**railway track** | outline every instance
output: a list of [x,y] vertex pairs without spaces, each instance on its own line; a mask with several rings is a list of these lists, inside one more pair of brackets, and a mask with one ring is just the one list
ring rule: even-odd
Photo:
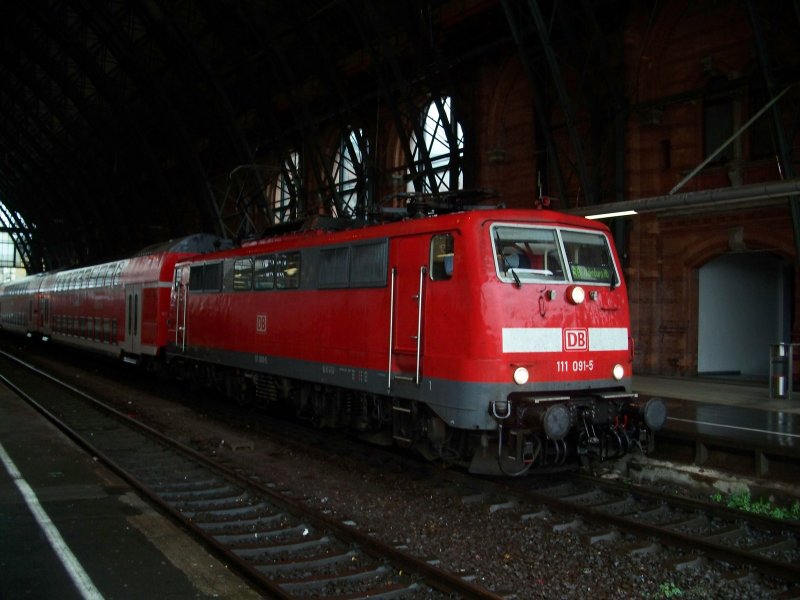
[[531,480],[501,487],[518,502],[545,509],[530,514],[531,518],[546,514],[567,516],[562,520],[554,516],[554,530],[583,528],[585,539],[591,544],[620,538],[620,532],[635,534],[640,542],[621,548],[630,555],[656,553],[662,545],[681,548],[686,554],[671,563],[676,570],[706,566],[709,558],[740,566],[737,577],[749,577],[755,574],[766,575],[791,584],[800,583],[800,522],[777,520],[728,508],[714,503],[672,496],[640,487],[617,484],[585,476],[573,474],[549,481]]
[[[738,566],[729,576],[736,579],[764,575],[795,586],[800,582],[800,522],[777,520],[728,508],[720,504],[666,494],[655,490],[592,477],[569,471],[545,477],[532,477],[515,480],[478,480],[455,471],[439,471],[427,472],[432,487],[441,486],[441,480],[458,487],[464,504],[484,503],[490,514],[511,512],[522,515],[522,520],[544,517],[550,520],[555,531],[579,530],[589,545],[609,541],[617,549],[632,556],[657,554],[664,546],[676,549],[667,560],[673,570],[713,568],[713,560]],[[396,468],[417,472],[419,463],[379,449],[370,448],[364,460],[378,460],[381,456]],[[636,541],[617,544],[624,532],[636,536]],[[794,592],[786,597],[800,597],[800,586]]]
[[500,596],[359,530],[354,523],[337,521],[279,492],[212,461],[197,452],[132,419],[79,390],[2,351],[0,357],[4,365],[2,382],[28,401],[69,436],[119,474],[148,499],[190,531],[263,594],[276,598],[434,598],[439,597],[496,598]]
[[[596,545],[601,551],[648,557],[649,565],[658,562],[675,571],[713,571],[736,588],[738,578],[746,579],[751,587],[761,574],[773,577],[766,587],[774,592],[777,581],[788,582],[783,589],[797,581],[798,527],[796,523],[761,518],[726,509],[722,506],[662,495],[650,490],[567,474],[500,482],[479,480],[456,472],[430,468],[371,446],[364,453],[364,460],[382,470],[413,472],[418,482],[426,481],[435,495],[446,489],[445,495],[460,498],[464,505],[486,507],[487,519],[496,520],[499,529],[527,529],[519,520],[541,520],[536,530],[551,528],[553,532],[572,532],[587,545]],[[225,412],[222,420],[230,420],[232,427],[262,428],[291,448],[294,439],[306,439],[309,433],[306,428],[281,421],[279,426],[235,418]],[[326,437],[311,445],[324,448],[323,454],[359,454],[359,446],[340,436]],[[239,549],[245,554],[258,552],[246,544],[254,529],[245,527],[243,532],[232,529],[218,535],[229,536],[230,548]],[[253,473],[247,461],[234,460],[232,452],[215,456],[212,447],[206,455],[216,462],[223,460],[231,471]],[[299,573],[271,573],[272,581],[306,585]],[[430,587],[423,586],[398,593],[431,597]],[[317,596],[325,592],[310,586],[303,590],[289,590],[296,595]],[[319,530],[305,527],[294,531],[295,538],[307,538]],[[326,536],[337,527],[354,528],[335,520],[332,528],[319,528]],[[185,495],[186,490],[174,489],[170,491],[190,501],[203,499]],[[323,585],[326,575],[321,571],[315,575],[313,585]],[[267,487],[282,501],[288,500],[278,488]],[[350,570],[357,574],[357,560],[351,560]],[[273,556],[272,562],[291,562],[285,558]],[[280,489],[297,488],[287,480]],[[379,559],[373,563],[382,566],[391,562]],[[798,597],[796,588],[784,597]],[[193,507],[186,504],[181,508],[188,513]],[[363,565],[363,572],[369,571],[369,565]],[[202,522],[200,515],[191,520]],[[312,552],[310,547],[299,551]]]

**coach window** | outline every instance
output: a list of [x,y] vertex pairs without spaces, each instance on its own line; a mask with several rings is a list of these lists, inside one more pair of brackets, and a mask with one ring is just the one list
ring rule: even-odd
[[276,258],[276,287],[279,289],[293,289],[299,287],[300,279],[300,252],[292,252],[294,253],[279,254]]
[[253,260],[250,256],[246,258],[237,259],[234,261],[233,276],[233,291],[250,291],[253,286]]
[[270,290],[275,288],[275,257],[271,255],[269,256],[263,256],[255,258],[254,275],[254,289],[259,291],[266,290]]
[[212,263],[206,264],[203,270],[203,289],[208,292],[219,292],[222,288],[222,277],[223,271],[221,262]]
[[112,284],[115,265],[113,264],[109,264],[105,266],[103,274],[102,284],[104,287],[108,287]]
[[193,291],[201,291],[203,288],[203,265],[192,265],[190,269],[190,275],[189,288]]
[[112,285],[116,286],[120,284],[121,274],[123,267],[121,263],[116,265],[112,280]]
[[429,269],[431,279],[435,281],[440,280],[446,280],[452,278],[454,258],[454,241],[453,234],[443,234],[435,235],[431,238]]

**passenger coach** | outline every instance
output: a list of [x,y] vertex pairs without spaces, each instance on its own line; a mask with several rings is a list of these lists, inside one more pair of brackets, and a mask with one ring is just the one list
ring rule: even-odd
[[175,262],[195,254],[220,248],[221,242],[216,236],[198,234],[146,248],[133,257],[93,266],[57,271],[28,277],[0,287],[0,326],[12,332],[38,336],[76,347],[125,358],[132,363],[154,358],[163,353],[167,340],[167,321],[170,291]]

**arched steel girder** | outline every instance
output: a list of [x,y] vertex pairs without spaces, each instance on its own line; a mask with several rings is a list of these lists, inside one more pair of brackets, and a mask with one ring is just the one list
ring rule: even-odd
[[[536,0],[527,0],[527,12],[520,3],[509,0],[501,0],[512,35],[518,48],[525,72],[530,80],[536,118],[547,148],[548,166],[556,177],[559,197],[567,199],[565,179],[558,160],[558,153],[550,131],[551,125],[548,118],[548,106],[544,81],[534,66],[534,52],[530,38],[530,29],[535,31],[545,56],[551,81],[555,88],[557,97],[565,116],[565,121],[576,158],[575,165],[582,190],[589,190],[589,180],[584,158],[583,147],[575,126],[575,118],[570,99],[566,91],[556,56],[551,44],[550,33]],[[552,9],[558,11],[558,2]]]
[[[5,93],[0,92],[0,108],[6,118],[0,119],[0,131],[5,132],[3,156],[6,163],[11,157],[18,163],[13,169],[5,168],[7,180],[15,182],[15,187],[7,189],[5,201],[7,205],[27,215],[30,222],[38,222],[49,215],[48,205],[38,205],[26,206],[24,197],[18,197],[14,192],[16,187],[54,185],[55,177],[47,177],[51,173],[34,172],[32,167],[40,163],[40,157],[48,157],[50,151],[41,146],[40,139],[29,135],[26,128],[36,130],[39,126],[37,122],[28,118],[21,105],[15,104],[15,100]],[[43,198],[60,198],[61,191],[53,186]],[[8,165],[0,164],[0,168]],[[44,165],[50,166],[45,160]]]
[[[275,89],[283,89],[283,85],[276,85],[276,81],[268,77],[267,69],[261,67],[267,52],[263,38],[266,34],[257,30],[255,16],[245,13],[246,5],[242,3],[225,4],[214,0],[200,0],[201,9],[207,21],[214,24],[213,35],[225,49],[224,54],[232,58],[232,64],[217,67],[217,72],[226,71],[234,72],[239,79],[248,81],[247,91],[249,96],[240,101],[240,111],[252,110],[256,106],[268,106],[268,101],[275,96]],[[243,206],[233,218],[238,224],[238,231],[228,231],[235,237],[245,237],[261,232],[249,231],[254,224],[248,213],[258,203],[258,209],[270,223],[274,222],[274,209],[264,196],[268,182],[260,174],[255,179],[260,189],[252,192],[247,199],[237,199]],[[279,123],[273,110],[264,110],[258,116],[268,130],[272,139],[286,141],[287,131],[285,124]],[[230,173],[240,173],[244,168],[249,172],[260,170],[261,165],[257,165],[255,155],[264,148],[254,147],[251,162],[235,165]],[[282,170],[278,165],[265,170],[272,176]],[[223,213],[223,221],[231,220]],[[263,131],[259,136],[264,137]]]
[[180,20],[171,16],[169,3],[161,1],[157,10],[155,4],[135,4],[134,11],[150,32],[153,39],[158,41],[162,49],[165,60],[169,62],[172,71],[184,81],[188,89],[203,89],[203,105],[211,109],[203,111],[203,115],[208,117],[209,127],[217,130],[219,141],[227,140],[227,146],[234,151],[233,162],[245,163],[253,159],[253,154],[248,141],[241,130],[236,124],[236,117],[230,97],[195,40],[186,29]]
[[[111,78],[98,64],[96,58],[91,54],[75,29],[74,22],[84,23],[73,18],[71,27],[64,18],[56,19],[53,13],[43,14],[38,3],[21,3],[23,10],[27,11],[30,19],[38,24],[42,29],[75,65],[98,98],[102,100],[110,111],[110,121],[119,124],[119,134],[114,137],[114,128],[109,128],[107,124],[96,119],[92,119],[92,132],[105,143],[107,152],[124,158],[129,153],[138,157],[142,164],[148,167],[147,174],[161,191],[164,198],[171,197],[159,166],[154,160],[155,152],[146,140],[138,123],[127,105],[123,90],[117,81]],[[117,228],[117,235],[109,234],[106,239],[120,241],[116,252],[126,251],[125,242],[132,237],[128,231],[119,228],[126,223],[118,218],[105,225],[110,229]],[[87,110],[97,112],[97,108],[87,104]],[[81,96],[81,91],[76,88],[73,94]],[[104,174],[94,173],[95,178]]]
[[535,130],[538,141],[543,142],[546,149],[544,154],[545,160],[539,162],[539,172],[545,176],[544,186],[549,188],[547,180],[549,172],[554,174],[558,197],[567,198],[566,184],[558,160],[558,154],[547,117],[548,113],[545,94],[540,92],[544,84],[533,64],[533,60],[529,53],[520,21],[521,15],[517,12],[522,10],[517,2],[510,0],[501,0],[511,33],[519,52],[524,71],[531,85],[531,92],[533,103],[533,112],[534,120],[538,125]]
[[[369,1],[363,3],[362,10],[357,10],[355,6],[348,5],[353,22],[362,40],[364,48],[368,51],[376,67],[376,74],[382,95],[390,109],[412,179],[416,179],[417,173],[411,145],[411,137],[408,132],[409,127],[417,140],[424,140],[424,130],[418,115],[421,109],[409,94],[411,87],[402,72],[399,58],[389,42],[379,47],[380,40],[391,40],[391,33],[385,29],[383,22]],[[424,165],[423,174],[428,180],[431,189],[436,189],[435,175],[431,163],[431,159],[426,146],[423,142],[420,146],[420,161]],[[374,31],[376,36],[370,36],[368,31]],[[405,109],[405,114],[401,108],[401,103]]]
[[[460,100],[457,86],[452,76],[451,69],[444,59],[438,46],[434,41],[433,17],[430,4],[421,4],[412,16],[418,18],[417,27],[411,26],[405,28],[405,32],[410,38],[409,46],[412,50],[412,60],[421,74],[442,123],[448,147],[452,149],[460,147],[457,131]],[[436,174],[423,137],[415,130],[418,150],[423,150],[421,163],[423,178],[427,179],[432,190],[437,191]],[[463,162],[458,152],[451,152],[448,168],[450,182],[464,171]],[[424,132],[423,122],[426,118],[427,105],[416,108],[418,116],[416,122],[420,123],[420,129]],[[444,96],[451,96],[451,114],[456,115],[455,124],[447,115],[443,101]]]
[[[18,126],[12,118],[0,119],[0,130],[6,142],[4,160],[0,169],[0,176],[3,182],[3,199],[9,208],[23,215],[25,220],[38,226],[37,232],[50,231],[54,222],[69,223],[69,216],[63,212],[55,210],[57,206],[51,209],[46,208],[54,204],[51,200],[46,207],[34,202],[32,207],[24,203],[21,198],[30,203],[32,199],[57,199],[63,197],[64,187],[58,185],[58,177],[52,172],[33,171],[35,165],[48,165],[48,151],[40,147],[37,140],[26,137],[21,138]],[[60,264],[57,259],[67,257],[70,263],[76,255],[74,249],[57,251],[49,246],[42,254],[46,259],[48,266]],[[71,246],[75,239],[82,239],[82,230],[73,231],[66,235],[55,235],[51,239]],[[28,144],[24,146],[19,142],[14,140],[26,139]],[[39,243],[42,240],[30,239],[28,244]],[[11,111],[2,110],[5,115],[14,115]]]
[[[119,25],[119,21],[109,13],[106,6],[82,0],[68,0],[86,24],[104,45],[114,56],[120,67],[134,84],[137,92],[146,98],[153,109],[152,115],[160,118],[161,133],[171,133],[172,146],[179,164],[186,170],[186,179],[195,186],[195,195],[206,200],[202,204],[206,224],[216,229],[217,225],[214,200],[211,196],[207,177],[193,147],[181,114],[164,91],[166,87],[159,73],[145,67],[144,61],[127,32]],[[181,217],[181,208],[171,201],[176,190],[171,191],[164,180],[162,170],[155,164],[152,172],[157,178],[163,198],[145,199],[143,210],[150,211],[156,207],[165,216],[169,232],[182,232],[184,221]]]
[[[761,18],[752,0],[744,0],[753,33],[761,74],[769,99],[775,98],[778,91],[772,72],[771,59],[761,26]],[[774,103],[770,111],[772,126],[776,141],[778,155],[782,168],[783,176],[788,179],[792,179],[796,176],[791,154],[791,148],[787,140],[782,117],[778,105]],[[800,258],[800,196],[794,194],[788,198],[792,220],[796,255]],[[798,2],[795,2],[796,15],[800,21],[800,13],[798,7]]]
[[[30,165],[35,163],[28,150],[11,141],[15,134],[9,135],[7,129],[11,119],[0,119],[0,132],[4,133],[6,144],[13,145],[10,152],[4,156],[4,160],[0,169],[0,190],[4,201],[12,194],[28,197],[45,197],[59,192],[52,188],[52,181],[38,174],[32,173]],[[60,264],[57,259],[68,259],[73,254],[68,250],[60,249],[51,243],[48,247],[44,248],[40,239],[32,237],[28,240],[31,246],[37,245],[42,249],[40,253],[45,260],[45,266],[49,267],[54,264]],[[37,234],[49,231],[50,220],[42,220],[42,224],[37,229]],[[8,202],[8,208],[21,213],[20,207]],[[55,235],[47,239],[51,240],[58,240],[60,236]]]
[[[309,100],[299,92],[301,82],[297,80],[283,50],[279,44],[272,42],[270,46],[270,52],[277,57],[280,70],[277,74],[282,80],[287,81],[292,100],[291,105],[296,127],[301,133],[306,154],[313,156],[313,162],[305,166],[315,179],[315,187],[323,193],[327,192],[333,204],[331,208],[339,215],[347,215],[348,211],[340,195],[333,177],[333,156],[322,144],[322,136],[316,131],[321,115],[315,117],[312,113]],[[286,8],[290,18],[290,27],[295,31],[301,31],[303,39],[307,40],[306,48],[314,50],[308,62],[312,71],[303,75],[308,79],[314,79],[317,83],[324,82],[326,90],[334,92],[325,99],[335,98],[339,103],[331,102],[324,110],[324,116],[333,116],[340,126],[340,135],[343,135],[349,126],[360,127],[362,123],[342,84],[345,78],[336,65],[330,58],[330,52],[319,44],[320,33],[313,25],[314,20],[304,18],[296,7]],[[352,145],[348,137],[347,143],[353,152]]]
[[[5,186],[0,186],[0,210],[10,227],[2,230],[9,234],[16,249],[22,260],[22,266],[29,272],[34,272],[43,269],[42,259],[40,249],[35,247],[31,230],[18,220],[16,211],[12,212],[2,204],[2,197],[5,192]],[[0,171],[0,177],[4,177],[4,173]]]
[[[200,10],[207,21],[213,25],[213,31],[208,32],[207,37],[212,37],[223,49],[222,53],[231,58],[231,64],[217,66],[218,79],[225,75],[250,82],[237,107],[242,114],[261,104],[266,105],[276,86],[274,80],[270,81],[265,70],[261,65],[266,52],[263,37],[256,29],[254,16],[246,13],[247,4],[238,2],[227,4],[213,0],[199,0]],[[257,175],[252,172],[264,169],[271,176],[280,171],[279,167],[265,167],[256,163],[256,155],[260,149],[255,146],[250,152],[253,157],[244,163],[232,164],[227,180],[228,190],[222,200],[217,205],[217,211],[228,235],[232,237],[247,237],[260,232],[255,231],[255,220],[250,216],[260,212],[270,224],[275,220],[272,205],[265,200],[264,193],[269,182],[261,172]],[[274,139],[281,138],[283,130],[272,110],[259,112],[258,117],[272,133]],[[252,179],[258,189],[247,192],[240,189],[232,209],[228,211],[228,199],[232,186],[247,187],[240,179],[242,173]],[[227,223],[234,223],[237,229],[231,228]],[[225,84],[220,82],[220,87],[224,88]]]
[[[575,70],[581,72],[578,82],[582,89],[583,108],[588,114],[590,122],[590,136],[588,142],[591,161],[590,184],[595,190],[594,194],[598,201],[602,201],[602,189],[604,156],[613,168],[613,198],[618,201],[625,198],[625,124],[627,119],[628,102],[625,96],[624,61],[623,56],[612,56],[599,22],[596,5],[590,0],[581,0],[580,3],[563,3],[557,14],[566,43],[564,47],[577,49],[572,61]],[[559,51],[559,57],[562,62],[569,60]],[[583,28],[576,33],[576,23]]]
[[[273,44],[264,48],[265,55],[274,56],[276,60],[268,61],[273,81],[281,82],[280,88],[288,94],[290,109],[294,123],[294,128],[281,128],[271,113],[271,124],[280,132],[278,138],[290,144],[285,144],[279,150],[281,171],[290,170],[291,179],[295,184],[292,206],[290,210],[293,217],[298,218],[307,207],[301,203],[305,198],[305,184],[297,165],[290,158],[289,154],[293,151],[298,151],[302,156],[306,139],[309,135],[312,121],[306,108],[297,94],[294,82],[289,68],[283,56]],[[267,211],[270,221],[274,221],[275,216],[273,207],[268,203]]]
[[[15,247],[22,260],[23,266],[29,273],[35,272],[43,268],[41,257],[35,250],[31,242],[32,237],[30,229],[17,217],[18,213],[9,211],[7,207],[0,202],[0,211],[4,223],[11,225],[3,230],[10,236]],[[37,262],[37,255],[39,259]]]
[[[318,160],[320,155],[318,144],[319,135],[310,135],[315,132],[316,123],[310,112],[307,99],[301,96],[299,83],[281,45],[285,35],[296,35],[290,29],[262,32],[252,31],[252,24],[256,19],[247,19],[247,15],[241,15],[247,21],[246,29],[251,32],[261,59],[259,65],[262,70],[262,78],[266,75],[266,81],[272,82],[271,86],[264,85],[261,91],[274,100],[276,99],[274,88],[286,97],[289,111],[292,116],[293,126],[288,128],[284,123],[279,123],[271,111],[267,114],[274,138],[283,141],[280,151],[284,156],[281,161],[281,170],[289,169],[291,177],[297,187],[294,191],[292,213],[296,218],[309,208],[303,202],[306,198],[305,183],[294,162],[288,159],[288,152],[304,150],[303,154],[308,154],[306,144],[312,144],[311,150]],[[319,169],[312,169],[312,174],[317,180],[320,189],[324,189]],[[268,218],[272,221],[274,217],[273,207],[268,204],[267,209]],[[268,22],[262,24],[266,27],[273,25]]]
[[[309,146],[315,157],[319,159],[318,136],[310,135],[314,132],[315,124],[305,100],[298,91],[298,84],[291,67],[275,36],[267,34],[264,38],[263,50],[266,56],[270,56],[275,59],[267,61],[273,81],[280,82],[278,87],[287,95],[291,114],[294,122],[293,132],[288,136],[285,128],[281,137],[291,139],[294,147],[284,147],[281,152],[286,155],[293,150],[302,151],[301,156],[310,155]],[[303,165],[305,173],[297,172],[298,166],[286,156],[281,162],[284,170],[287,166],[291,172],[291,178],[296,186],[292,215],[296,218],[301,217],[308,209],[306,187],[303,175],[310,170],[319,183],[321,178],[317,169],[310,169]],[[269,206],[270,217],[274,218],[272,206]]]
[[[35,204],[29,202],[25,209],[32,211],[38,208],[43,214],[31,218],[38,222],[49,217],[66,207],[70,221],[79,224],[83,222],[99,222],[100,215],[94,210],[98,206],[93,201],[87,204],[80,199],[90,198],[96,190],[92,187],[87,187],[84,182],[93,182],[96,178],[86,168],[87,162],[83,156],[78,161],[78,156],[69,149],[63,138],[68,135],[71,120],[65,109],[65,103],[56,98],[36,76],[30,64],[25,63],[11,53],[5,52],[0,60],[22,86],[25,86],[38,101],[40,107],[46,108],[50,115],[61,123],[63,131],[59,133],[54,132],[51,122],[47,124],[39,111],[31,111],[26,102],[17,103],[19,119],[27,116],[31,130],[26,137],[47,141],[49,149],[39,145],[38,151],[46,160],[40,161],[52,169],[47,177],[59,182],[58,194],[38,198]],[[82,147],[82,154],[91,152],[93,146],[84,139],[78,143],[73,143],[72,147]],[[55,72],[47,69],[47,75],[60,83]],[[22,40],[16,48],[24,48]],[[47,65],[45,60],[36,65]],[[31,57],[35,60],[42,57]]]
[[[338,77],[339,70],[330,59],[330,49],[323,49],[318,43],[313,20],[320,15],[302,15],[298,9],[281,11],[280,19],[270,19],[270,15],[249,15],[244,13],[245,7],[237,5],[227,13],[224,22],[242,25],[237,30],[242,47],[249,49],[247,65],[253,69],[251,88],[263,96],[283,105],[291,118],[279,121],[275,112],[267,111],[261,115],[267,124],[267,131],[262,134],[261,148],[277,147],[283,152],[302,147],[306,156],[313,160],[309,165],[309,176],[317,178],[318,189],[331,189],[334,185],[330,157],[321,144],[322,137],[315,132],[320,122],[338,119],[343,132],[348,125],[362,125],[357,117],[350,119],[346,118],[357,113],[340,84],[346,77]],[[327,82],[325,101],[332,100],[328,105],[312,113],[311,103],[304,87],[313,78],[321,88]],[[302,62],[302,67],[288,60],[286,52],[290,52],[298,37],[306,42],[303,47],[304,51],[317,48],[317,52],[306,52],[307,60]],[[313,161],[320,164],[320,168],[316,169]]]
[[[576,127],[576,119],[571,99],[567,93],[564,81],[551,39],[550,32],[540,8],[537,0],[527,0],[529,13],[532,20],[544,54],[551,80],[553,84],[560,107],[564,114],[565,122],[575,157],[574,165],[577,173],[581,188],[586,191],[588,204],[595,204],[598,199],[589,179],[582,141]],[[532,90],[534,94],[541,93],[541,88]],[[557,2],[553,7],[554,12],[560,8]]]
[[[79,188],[70,196],[65,196],[61,202],[73,204],[73,213],[83,214],[87,206],[105,208],[106,218],[99,214],[95,215],[95,223],[103,223],[104,231],[113,230],[120,221],[110,217],[111,204],[97,201],[108,194],[102,188],[105,174],[95,169],[89,171],[86,153],[94,153],[92,164],[109,163],[108,149],[112,148],[115,159],[114,167],[121,173],[127,173],[129,180],[134,178],[128,167],[132,160],[127,142],[130,138],[121,122],[112,118],[113,114],[104,113],[78,88],[79,84],[75,77],[67,74],[65,62],[73,59],[60,57],[58,63],[52,52],[45,51],[52,46],[52,39],[35,39],[14,34],[16,30],[7,33],[14,38],[16,47],[23,49],[32,62],[47,75],[50,81],[56,85],[62,94],[62,98],[55,98],[55,91],[48,93],[44,84],[29,83],[29,87],[35,88],[36,94],[63,125],[63,134],[50,136],[54,144],[58,144],[62,151],[58,155],[67,159],[61,180]],[[95,236],[95,253],[101,255],[106,253],[100,244],[117,236],[112,235],[101,239]],[[68,141],[60,138],[72,134],[72,148],[81,147],[80,156],[66,148]],[[20,77],[26,78],[27,69],[21,66]],[[70,222],[79,223],[85,220],[72,218]],[[103,92],[101,87],[97,92],[99,100]],[[67,113],[67,108],[73,108],[71,115]],[[94,200],[87,203],[86,197]]]
[[[341,207],[342,212],[336,213],[345,217],[356,217],[367,218],[372,210],[375,203],[374,195],[375,175],[374,143],[369,143],[369,136],[365,135],[361,129],[357,127],[351,129],[347,126],[343,126],[342,131],[345,140],[344,149],[347,156],[354,157],[360,155],[367,160],[359,162],[351,162],[357,182],[357,202],[354,212],[345,211],[345,204],[335,182],[336,191],[337,211]],[[361,189],[358,189],[358,185],[363,183],[367,184]],[[356,145],[351,141],[354,135],[356,139]]]
[[[331,107],[330,111],[338,114],[341,134],[344,134],[349,125],[360,125],[360,120],[342,85],[344,77],[335,62],[330,59],[330,53],[319,44],[320,33],[313,24],[317,20],[302,19],[296,4],[290,3],[287,10],[292,20],[295,31],[300,31],[302,36],[315,50],[314,54],[317,59],[311,62],[315,69],[315,75],[319,81],[324,81],[328,90],[333,90],[339,103],[338,107]],[[320,136],[315,136],[313,149],[321,168],[312,170],[317,174],[318,189],[327,191],[333,204],[332,208],[338,215],[350,216],[333,178],[333,157],[322,148]],[[348,135],[345,143],[354,157],[355,151]],[[307,114],[304,118],[311,121],[311,115]],[[366,175],[361,173],[362,178]]]
[[[209,113],[209,117],[219,130],[221,138],[226,139],[233,150],[233,156],[219,156],[223,160],[227,159],[230,164],[251,164],[254,160],[254,152],[246,136],[236,122],[236,115],[231,99],[212,66],[208,62],[195,40],[186,30],[179,20],[166,18],[170,8],[162,0],[158,13],[153,5],[137,6],[141,13],[141,18],[152,30],[158,34],[165,48],[169,49],[167,56],[186,56],[183,66],[190,67],[185,71],[194,78],[208,82],[208,86],[200,86],[209,92],[205,97],[213,109]],[[225,228],[216,199],[211,196],[215,203],[215,211],[221,232],[225,235]],[[265,185],[261,177],[260,171],[256,170],[254,175],[262,191]],[[175,65],[176,72],[181,72],[180,65]]]

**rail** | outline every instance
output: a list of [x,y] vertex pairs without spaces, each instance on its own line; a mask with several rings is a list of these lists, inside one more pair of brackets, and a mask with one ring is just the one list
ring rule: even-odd
[[465,598],[498,599],[499,595],[370,536],[349,522],[341,522],[211,460],[192,449],[131,418],[86,393],[2,351],[0,357],[38,376],[43,386],[35,398],[11,380],[13,368],[6,368],[1,380],[69,436],[114,471],[197,538],[267,596],[277,598],[340,597],[344,589],[348,597],[398,597],[403,594],[454,595]]

